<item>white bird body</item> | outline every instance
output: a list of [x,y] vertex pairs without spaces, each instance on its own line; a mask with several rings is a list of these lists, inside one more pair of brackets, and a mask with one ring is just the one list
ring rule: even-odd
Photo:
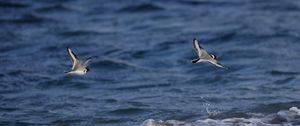
[[192,61],[193,64],[204,62],[208,62],[216,66],[222,68],[226,68],[219,63],[218,62],[215,55],[211,54],[208,53],[205,49],[200,46],[198,41],[199,40],[195,39],[193,41],[193,46],[196,52],[197,52],[198,58],[193,60]]
[[67,72],[67,75],[84,75],[90,70],[87,68],[91,61],[91,58],[88,58],[83,64],[83,66],[81,63],[78,57],[74,54],[70,48],[67,48],[68,53],[71,58],[72,62],[73,63],[72,68],[70,72]]
[[78,70],[74,71],[67,72],[67,75],[85,75],[87,72],[82,71]]

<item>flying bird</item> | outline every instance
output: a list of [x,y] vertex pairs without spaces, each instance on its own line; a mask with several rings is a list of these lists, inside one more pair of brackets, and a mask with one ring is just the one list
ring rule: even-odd
[[71,58],[73,65],[71,71],[67,72],[68,75],[85,75],[88,71],[89,73],[89,69],[88,66],[91,62],[91,58],[88,58],[82,65],[79,59],[72,50],[68,47],[67,49],[68,53]]
[[192,61],[193,64],[204,62],[208,62],[218,67],[223,68],[227,68],[225,67],[219,63],[216,56],[212,54],[209,54],[204,48],[200,46],[198,41],[197,39],[193,39],[193,46],[196,52],[197,52],[198,58],[193,60]]

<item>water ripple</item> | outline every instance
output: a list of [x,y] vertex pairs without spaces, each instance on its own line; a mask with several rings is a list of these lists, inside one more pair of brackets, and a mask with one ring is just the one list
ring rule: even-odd
[[142,3],[144,4],[134,5],[129,5],[122,8],[117,11],[120,12],[150,12],[161,11],[165,9],[161,7],[154,4],[148,3]]

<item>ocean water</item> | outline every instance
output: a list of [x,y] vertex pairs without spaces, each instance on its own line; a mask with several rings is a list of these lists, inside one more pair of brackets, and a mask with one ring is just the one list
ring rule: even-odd
[[[0,0],[0,125],[19,125],[23,126],[40,125],[74,126],[78,125],[117,126],[194,125],[192,126],[229,125],[300,125],[300,115],[288,109],[300,106],[300,52],[300,1],[296,0]],[[193,38],[199,39],[202,46],[212,53],[218,56],[220,62],[230,69],[220,69],[208,64],[191,64],[191,60],[197,57],[192,47]],[[89,73],[85,76],[66,76],[65,73],[71,69],[71,61],[67,54],[66,47],[70,47],[83,60],[89,57],[93,58]]]

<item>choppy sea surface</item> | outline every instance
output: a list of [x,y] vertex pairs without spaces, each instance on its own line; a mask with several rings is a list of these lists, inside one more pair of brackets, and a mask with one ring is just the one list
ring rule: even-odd
[[[296,0],[0,0],[0,125],[61,125],[136,126],[185,125],[189,126],[232,125],[300,125],[300,112],[290,111],[300,106],[300,23],[300,1]],[[191,60],[197,57],[192,47],[192,38],[198,38],[202,46],[212,53],[218,56],[220,62],[230,69],[220,69],[208,64],[191,64]],[[85,76],[66,76],[65,73],[71,69],[71,61],[65,48],[70,46],[80,59],[93,58],[89,73]]]

